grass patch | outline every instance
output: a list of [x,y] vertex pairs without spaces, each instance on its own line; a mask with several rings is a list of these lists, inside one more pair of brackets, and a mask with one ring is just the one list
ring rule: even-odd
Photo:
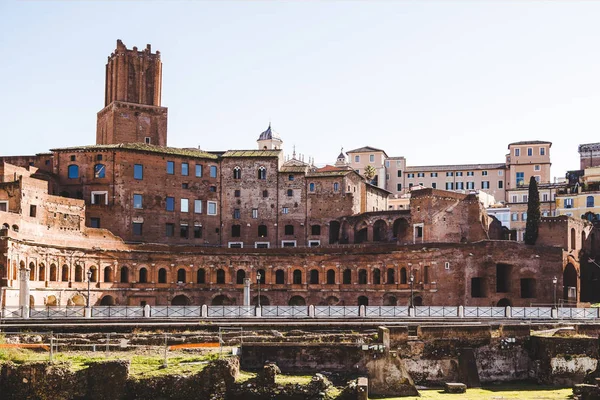
[[468,389],[466,394],[448,394],[443,392],[443,389],[434,389],[420,390],[421,397],[385,398],[388,400],[421,400],[425,399],[434,400],[505,400],[512,399],[535,400],[563,400],[572,399],[572,388],[557,388],[532,385],[500,385],[498,386],[489,387],[478,389]]
[[281,385],[293,384],[306,385],[311,382],[312,375],[284,375],[278,374],[275,379],[276,384]]
[[257,373],[256,373],[245,371],[240,370],[236,381],[239,383],[243,383],[251,379],[253,379],[257,377]]

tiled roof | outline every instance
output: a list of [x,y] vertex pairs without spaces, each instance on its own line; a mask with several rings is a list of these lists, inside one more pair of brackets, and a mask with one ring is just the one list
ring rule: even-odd
[[221,157],[255,157],[259,158],[274,157],[278,157],[282,150],[229,150],[224,153]]
[[258,140],[271,140],[273,139],[281,141],[281,139],[280,135],[271,128],[271,124],[269,122],[269,125],[266,131],[262,132],[259,136]]
[[494,164],[472,164],[450,165],[426,166],[407,166],[405,171],[408,172],[433,171],[455,171],[476,170],[499,169],[505,169],[506,165],[503,163],[498,163]]
[[343,168],[335,166],[329,165],[327,165],[321,168],[319,168],[314,172],[323,172],[342,171],[346,171],[350,168]]
[[217,159],[217,156],[201,150],[191,148],[183,148],[165,147],[142,143],[122,143],[120,144],[98,145],[81,146],[53,149],[50,151],[63,152],[90,151],[117,150],[124,150],[131,151],[148,152],[162,154],[167,154],[183,156]]
[[340,170],[336,171],[326,171],[322,172],[316,171],[308,173],[307,176],[308,177],[314,178],[327,177],[344,176],[352,172],[354,172],[350,170]]
[[280,172],[288,172],[303,173],[307,171],[308,166],[285,166],[285,165],[280,168]]
[[508,146],[509,149],[511,147],[509,146],[518,145],[527,145],[546,144],[550,144],[551,147],[552,143],[547,141],[541,141],[535,140],[533,141],[523,141],[511,143]]
[[[373,152],[381,152],[385,153],[385,151],[381,149],[374,148],[369,146],[364,146],[366,147],[363,147],[348,151],[346,153],[354,153]],[[387,158],[387,153],[386,156]]]

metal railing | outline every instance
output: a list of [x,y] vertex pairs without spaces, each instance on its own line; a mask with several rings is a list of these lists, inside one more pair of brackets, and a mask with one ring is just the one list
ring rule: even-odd
[[54,307],[30,307],[6,306],[0,309],[0,319],[4,321],[26,319],[46,320],[67,319],[139,319],[147,318],[160,319],[260,318],[295,319],[301,318],[328,319],[351,319],[362,318],[371,319],[382,318],[461,319],[519,319],[524,320],[559,319],[591,320],[600,318],[600,308],[549,307],[545,306],[520,307],[431,306],[416,306],[412,308],[405,306],[317,306],[312,305],[296,306],[281,306],[269,305],[260,307],[250,306],[147,306],[94,306],[89,308],[80,306]]

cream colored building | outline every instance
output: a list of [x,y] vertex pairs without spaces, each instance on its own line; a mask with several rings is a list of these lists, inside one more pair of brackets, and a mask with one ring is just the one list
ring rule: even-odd
[[388,157],[384,150],[378,149],[367,146],[356,149],[347,152],[349,158],[348,162],[350,167],[358,173],[364,176],[364,168],[368,165],[372,166],[375,170],[376,174],[371,183],[379,188],[386,189],[386,171],[385,162],[388,158]]
[[600,220],[600,167],[593,167],[591,168],[586,168],[583,175],[580,179],[580,183],[577,183],[556,196],[556,208],[559,215],[563,215],[575,217],[588,218],[594,218]]

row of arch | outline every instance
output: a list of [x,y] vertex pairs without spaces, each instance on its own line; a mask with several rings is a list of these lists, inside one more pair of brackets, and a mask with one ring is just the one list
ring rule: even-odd
[[6,229],[9,230],[11,229],[16,232],[19,232],[19,226],[15,224],[12,225],[12,226],[7,223],[3,223],[2,225],[2,229]]
[[410,225],[407,219],[403,218],[398,218],[389,222],[380,218],[370,224],[364,219],[352,224],[347,221],[340,222],[338,221],[330,221],[329,226],[329,243],[334,244],[338,243],[342,244],[353,243],[357,244],[369,241],[378,242],[388,242],[405,241],[410,239],[409,230]]

